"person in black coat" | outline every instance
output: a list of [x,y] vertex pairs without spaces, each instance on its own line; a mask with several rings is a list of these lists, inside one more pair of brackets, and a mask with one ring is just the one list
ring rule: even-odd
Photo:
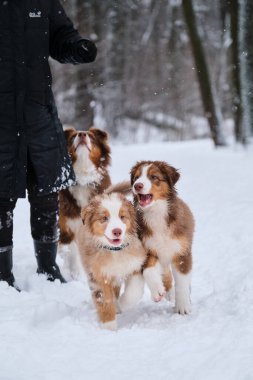
[[63,8],[58,0],[0,0],[0,281],[7,281],[10,286],[15,286],[15,280],[12,271],[13,225],[13,212],[18,198],[25,198],[27,188],[31,215],[31,229],[38,266],[37,272],[45,274],[49,280],[59,279],[61,282],[65,282],[55,261],[56,257],[58,236],[58,191],[75,184],[75,178],[68,153],[61,123],[58,116],[51,88],[52,80],[48,60],[49,56],[62,63],[70,63],[75,64],[91,62],[95,60],[97,51],[94,43],[81,37],[65,13]]

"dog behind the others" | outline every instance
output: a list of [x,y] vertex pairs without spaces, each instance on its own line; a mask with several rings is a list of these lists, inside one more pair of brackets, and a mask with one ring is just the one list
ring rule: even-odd
[[60,249],[65,245],[64,256],[65,264],[75,278],[79,273],[80,267],[78,250],[75,241],[75,237],[82,223],[81,216],[81,209],[86,206],[92,197],[103,192],[107,188],[111,185],[111,181],[108,170],[111,160],[110,153],[110,149],[108,141],[108,136],[106,132],[96,128],[91,128],[87,131],[79,131],[74,128],[67,128],[64,132],[67,143],[68,151],[71,158],[76,178],[76,184],[60,192],[59,197],[59,203]]

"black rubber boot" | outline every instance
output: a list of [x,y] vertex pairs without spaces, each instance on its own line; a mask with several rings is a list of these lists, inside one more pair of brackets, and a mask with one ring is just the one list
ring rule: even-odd
[[66,283],[66,281],[61,274],[58,266],[56,263],[57,246],[58,246],[57,242],[43,242],[34,240],[34,248],[38,266],[37,273],[40,274],[44,274],[46,275],[48,280],[51,281],[60,280],[61,283]]
[[8,285],[13,287],[17,290],[20,291],[20,290],[16,285],[14,276],[12,272],[13,263],[12,258],[12,247],[4,247],[0,248],[0,281],[4,281],[8,283]]

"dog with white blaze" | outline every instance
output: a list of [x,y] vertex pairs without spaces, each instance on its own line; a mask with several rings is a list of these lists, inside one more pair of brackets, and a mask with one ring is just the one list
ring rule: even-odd
[[[131,203],[121,194],[115,192],[96,196],[90,201],[89,205],[82,210],[81,216],[83,221],[83,225],[79,230],[77,242],[81,256],[83,265],[88,277],[93,300],[97,310],[99,320],[104,328],[115,330],[117,326],[116,318],[117,306],[123,311],[134,305],[140,298],[143,292],[143,277],[141,272],[146,256],[143,246],[137,235],[137,229],[135,209]],[[125,291],[120,298],[120,287],[125,282]]]
[[108,171],[111,160],[110,153],[110,148],[108,142],[108,134],[104,131],[95,128],[91,128],[87,131],[79,131],[74,128],[68,128],[64,130],[69,154],[71,158],[76,178],[76,184],[60,192],[59,197],[59,215],[60,237],[60,251],[63,251],[65,265],[70,271],[73,277],[78,277],[80,267],[78,251],[75,241],[75,237],[82,223],[81,216],[81,209],[86,206],[93,196],[101,193],[112,184]]
[[[192,244],[194,229],[194,218],[189,208],[177,195],[175,185],[180,177],[179,173],[176,169],[165,162],[157,161],[140,161],[131,169],[131,182],[134,195],[134,201],[137,211],[137,219],[139,227],[139,236],[147,252],[147,259],[144,266],[143,275],[150,290],[153,300],[159,302],[169,292],[175,291],[175,311],[181,314],[188,314],[191,310],[190,292],[192,264]],[[175,284],[175,290],[173,287],[173,279]]]

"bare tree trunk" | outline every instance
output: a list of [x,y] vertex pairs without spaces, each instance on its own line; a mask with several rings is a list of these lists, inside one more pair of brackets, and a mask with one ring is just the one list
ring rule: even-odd
[[126,91],[125,86],[124,70],[125,66],[125,28],[127,15],[126,14],[124,5],[122,0],[118,2],[112,1],[108,1],[108,8],[107,17],[108,29],[107,48],[105,60],[105,71],[104,76],[106,93],[104,97],[105,101],[103,105],[104,107],[104,114],[106,121],[108,130],[112,135],[116,137],[118,133],[118,129],[120,126],[120,117],[124,114],[125,96]]
[[195,15],[193,7],[192,0],[183,0],[182,3],[184,15],[187,26],[192,47],[193,54],[196,66],[196,70],[199,83],[202,101],[206,117],[208,121],[212,138],[214,142],[215,146],[222,146],[226,145],[225,140],[223,136],[222,129],[222,121],[221,112],[218,106],[215,102],[207,63],[203,46],[198,32]]
[[[94,113],[94,108],[92,107],[92,103],[94,100],[92,89],[92,77],[93,64],[89,65],[80,65],[76,67],[75,90],[76,91],[75,98],[75,115],[76,127],[79,129],[86,130],[93,125]],[[91,24],[90,19],[92,11],[92,5],[88,2],[81,0],[76,0],[76,11],[75,22],[79,31],[81,35],[87,38],[90,38],[90,36],[93,32],[93,27]]]
[[235,125],[234,130],[236,141],[240,141],[242,133],[242,119],[241,96],[240,69],[239,54],[239,43],[238,39],[239,31],[239,5],[238,0],[232,0],[234,1],[226,0],[226,7],[230,14],[230,29],[232,42],[231,45],[231,54],[232,70],[231,74],[232,78],[233,98],[233,116]]
[[243,113],[243,121],[239,136],[239,141],[246,145],[247,139],[252,134],[253,130],[253,64],[253,52],[252,41],[253,37],[252,24],[252,19],[253,5],[252,0],[240,0],[239,7],[239,40],[240,46],[239,46],[241,73],[240,71],[241,87],[241,94]]

